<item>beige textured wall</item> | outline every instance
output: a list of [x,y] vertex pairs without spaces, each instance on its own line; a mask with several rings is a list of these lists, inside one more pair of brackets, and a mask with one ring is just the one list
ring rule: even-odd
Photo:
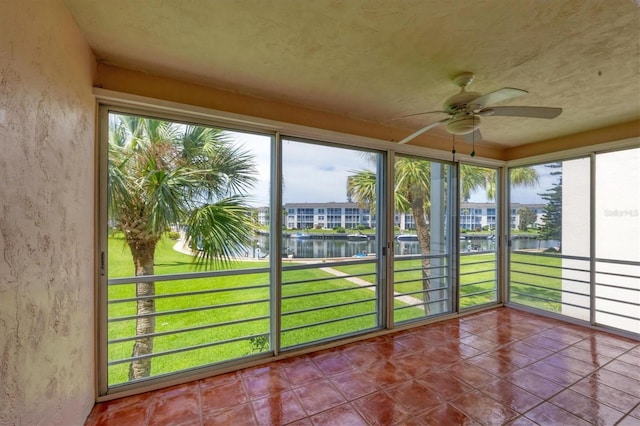
[[94,402],[94,291],[93,287],[94,149],[94,100],[91,94],[92,78],[95,71],[95,59],[61,0],[0,0],[0,424],[74,425],[83,423]]

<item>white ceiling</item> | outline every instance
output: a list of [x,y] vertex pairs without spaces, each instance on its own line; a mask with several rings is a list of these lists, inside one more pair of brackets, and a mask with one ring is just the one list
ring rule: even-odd
[[554,120],[501,117],[484,117],[481,129],[486,141],[509,147],[544,140],[640,119],[640,3],[630,0],[354,0],[109,0],[64,0],[100,62],[197,83],[406,129],[407,134],[442,116],[427,115],[409,119],[389,120],[411,113],[441,109],[444,99],[458,92],[450,78],[461,71],[473,71],[477,76],[469,90],[485,93],[505,86],[526,89],[530,94],[501,104],[562,107],[565,111]]

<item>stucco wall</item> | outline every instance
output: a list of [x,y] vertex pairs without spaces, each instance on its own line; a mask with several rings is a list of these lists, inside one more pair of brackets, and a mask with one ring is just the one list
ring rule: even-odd
[[94,184],[94,101],[90,92],[96,61],[61,0],[0,0],[0,348],[0,424],[60,424],[69,425],[82,424],[94,402],[93,216]]

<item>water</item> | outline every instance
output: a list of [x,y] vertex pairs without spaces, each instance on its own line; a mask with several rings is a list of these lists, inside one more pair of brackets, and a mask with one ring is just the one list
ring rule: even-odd
[[[349,257],[374,254],[378,251],[376,240],[359,241],[283,238],[283,256],[290,256],[304,258],[322,258]],[[496,241],[484,238],[479,238],[460,240],[460,252],[491,251],[496,251]],[[535,249],[544,249],[550,247],[555,247],[559,245],[559,241],[544,241],[533,239],[512,239],[512,250]],[[420,249],[418,241],[394,241],[394,254],[420,254]],[[249,253],[249,257],[265,257],[270,251],[269,237],[265,235],[256,236],[255,254],[252,248]]]

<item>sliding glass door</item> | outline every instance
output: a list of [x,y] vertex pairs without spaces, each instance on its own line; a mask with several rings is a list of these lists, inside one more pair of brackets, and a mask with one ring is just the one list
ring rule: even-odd
[[282,141],[282,166],[283,221],[281,253],[277,254],[282,261],[281,304],[281,347],[286,349],[360,333],[380,327],[379,244],[380,240],[377,209],[380,169],[383,156],[376,152],[333,146],[288,138]]

